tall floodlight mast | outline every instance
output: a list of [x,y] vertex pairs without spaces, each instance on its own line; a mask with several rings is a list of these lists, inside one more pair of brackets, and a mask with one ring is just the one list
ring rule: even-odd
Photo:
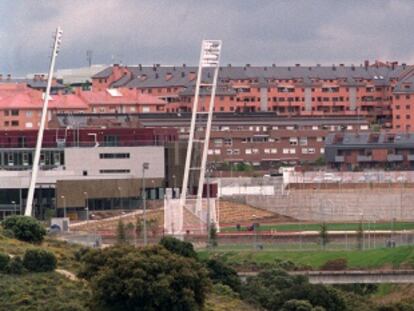
[[39,167],[39,163],[42,144],[45,125],[46,125],[48,104],[54,69],[56,57],[59,51],[60,46],[63,32],[59,26],[56,30],[54,39],[55,39],[52,52],[49,71],[46,91],[44,97],[41,119],[40,126],[38,133],[34,159],[30,183],[26,205],[25,216],[32,216],[33,212],[33,201],[35,189]]
[[[201,211],[202,198],[207,158],[213,111],[217,82],[222,42],[219,40],[203,40],[202,45],[193,105],[192,110],[192,116],[186,158],[182,190],[180,198],[180,209],[183,210],[189,197],[188,191],[190,186],[190,181],[189,177],[191,172],[199,171],[199,175],[196,200],[196,213]],[[199,104],[200,90],[202,95],[206,96],[210,96],[209,104],[207,108]],[[197,159],[194,155],[194,143],[201,145],[201,159]],[[196,138],[196,134],[204,133],[204,139]],[[205,117],[207,114],[207,120]]]

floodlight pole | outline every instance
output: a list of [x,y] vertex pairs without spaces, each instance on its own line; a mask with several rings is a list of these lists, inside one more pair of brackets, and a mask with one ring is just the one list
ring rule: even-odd
[[28,195],[26,203],[25,216],[33,216],[33,201],[35,189],[39,167],[39,163],[40,157],[43,138],[44,130],[46,124],[48,104],[53,75],[55,64],[55,60],[58,53],[61,41],[63,30],[59,27],[57,27],[55,35],[55,42],[54,42],[49,71],[46,91],[44,97],[41,119],[40,126],[38,133],[36,146],[31,178],[29,188]]
[[149,169],[149,164],[148,162],[144,162],[142,166],[142,186],[141,184],[142,190],[143,210],[143,230],[144,242],[144,246],[147,246],[148,242],[147,232],[147,228],[146,209],[146,197],[145,178],[145,171]]

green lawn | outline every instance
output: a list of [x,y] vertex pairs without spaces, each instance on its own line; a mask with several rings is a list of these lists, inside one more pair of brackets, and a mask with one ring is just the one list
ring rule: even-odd
[[395,248],[384,248],[360,251],[356,250],[329,250],[324,251],[318,250],[289,251],[266,249],[259,251],[252,250],[250,245],[250,249],[234,249],[226,247],[222,247],[212,251],[203,250],[198,253],[201,258],[205,258],[217,256],[222,258],[227,262],[239,266],[250,263],[263,264],[269,264],[275,262],[276,259],[289,260],[300,266],[309,266],[315,269],[320,268],[326,261],[339,258],[346,258],[348,263],[348,268],[353,269],[405,268],[414,268],[414,247],[410,246],[403,246]]
[[[259,231],[268,231],[272,230],[281,231],[319,231],[321,225],[317,223],[303,223],[301,224],[296,223],[292,224],[262,224],[256,229]],[[414,222],[397,222],[393,225],[392,223],[363,223],[363,229],[366,230],[414,230]],[[337,231],[354,231],[358,229],[359,223],[328,223],[328,230]],[[222,227],[220,232],[236,232],[237,230],[235,225],[230,227]],[[240,231],[247,231],[247,226],[242,226]]]

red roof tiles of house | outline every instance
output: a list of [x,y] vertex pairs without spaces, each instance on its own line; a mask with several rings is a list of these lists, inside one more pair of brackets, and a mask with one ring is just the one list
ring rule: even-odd
[[[9,109],[41,109],[43,105],[43,92],[35,90],[29,89],[23,89],[11,91],[12,90],[4,90],[0,88],[0,110]],[[84,110],[88,109],[88,105],[78,96],[73,94],[67,94],[63,95],[59,94],[60,95],[51,95],[49,102],[49,109],[74,109],[78,110],[82,109]]]
[[162,105],[167,103],[163,100],[158,98],[147,94],[143,94],[139,92],[135,88],[134,90],[122,89],[110,89],[103,91],[80,91],[79,94],[88,104],[93,105],[106,105],[104,104],[113,105],[138,105],[142,104],[149,105]]

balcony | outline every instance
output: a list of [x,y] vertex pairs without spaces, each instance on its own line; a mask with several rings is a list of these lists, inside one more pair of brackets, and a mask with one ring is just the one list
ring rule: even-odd
[[390,162],[394,162],[403,161],[403,155],[397,154],[391,154],[387,155],[387,160]]
[[410,161],[414,161],[414,154],[408,154],[407,156],[407,160]]
[[372,156],[362,155],[358,155],[357,157],[357,161],[360,162],[368,162],[372,161]]
[[345,161],[345,157],[343,156],[335,156],[335,162],[339,163],[343,163]]

